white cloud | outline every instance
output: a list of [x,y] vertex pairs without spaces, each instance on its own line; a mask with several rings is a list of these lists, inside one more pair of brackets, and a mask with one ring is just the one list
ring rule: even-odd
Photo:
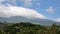
[[45,10],[46,12],[53,13],[54,11],[54,9],[51,5],[49,8]]
[[5,0],[0,0],[0,5],[3,1]]
[[3,2],[5,0],[0,0],[0,2]]
[[[36,11],[31,9],[24,8],[22,7],[12,6],[8,4],[7,3],[8,7],[3,4],[1,4],[3,2],[6,1],[8,1],[14,4],[16,1],[17,0],[0,0],[0,1],[1,3],[0,4],[0,13],[0,17],[8,17],[8,18],[12,16],[23,16],[27,18],[33,18],[31,17],[39,18],[43,18],[44,19],[46,17]],[[31,3],[32,0],[23,0],[26,5],[29,5],[27,4]]]
[[60,18],[58,18],[54,21],[60,22]]
[[21,0],[24,2],[24,6],[28,7],[32,6],[33,2],[34,3],[38,6],[36,7],[40,7],[40,0]]
[[12,5],[16,5],[18,3],[15,1],[20,1],[18,0],[6,0]]
[[14,5],[18,4],[17,3],[17,1],[22,2],[27,8],[27,6],[31,6],[32,5],[32,1],[34,0],[0,0],[0,3],[6,1],[11,4]]
[[[2,2],[8,1],[6,2],[9,3],[14,6],[16,6],[19,1],[20,2],[21,2],[22,5],[24,5],[24,7],[31,7],[33,3],[34,2],[38,3],[36,4],[40,6],[38,2],[41,0],[0,0],[0,4]],[[18,1],[18,2],[17,2],[17,1]]]
[[8,4],[8,7],[4,6],[0,6],[0,17],[7,17],[8,18],[12,16],[22,16],[28,18],[40,18],[45,19],[45,16],[44,16],[36,11],[31,9],[24,8],[22,7],[12,6]]
[[21,0],[23,1],[25,6],[31,6],[32,4],[32,0]]

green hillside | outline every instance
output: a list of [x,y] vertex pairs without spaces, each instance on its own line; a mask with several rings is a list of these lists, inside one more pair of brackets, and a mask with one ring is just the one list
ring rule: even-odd
[[60,34],[60,26],[56,25],[57,24],[53,24],[50,26],[42,26],[38,24],[34,24],[27,22],[14,23],[9,23],[3,22],[5,23],[0,22],[0,34]]

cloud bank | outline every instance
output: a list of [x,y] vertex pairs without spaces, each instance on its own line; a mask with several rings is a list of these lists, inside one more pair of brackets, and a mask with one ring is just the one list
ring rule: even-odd
[[45,19],[45,16],[39,13],[35,10],[25,8],[21,7],[14,6],[7,4],[8,6],[9,7],[0,5],[0,17],[4,17],[7,18],[14,16],[22,16],[28,18],[40,18]]

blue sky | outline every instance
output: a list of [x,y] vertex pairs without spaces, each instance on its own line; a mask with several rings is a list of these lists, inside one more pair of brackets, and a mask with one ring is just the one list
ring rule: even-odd
[[48,19],[53,20],[58,19],[58,17],[60,22],[60,0],[8,0],[3,2],[2,3],[2,4],[7,5],[7,3],[14,6],[22,7],[30,9],[35,10],[47,17]]

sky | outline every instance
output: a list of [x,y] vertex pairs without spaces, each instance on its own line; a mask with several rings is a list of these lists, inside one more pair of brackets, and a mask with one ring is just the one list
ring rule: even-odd
[[0,0],[0,17],[5,17],[18,16],[23,16],[29,18],[35,17],[36,18],[40,18],[52,20],[59,22],[60,22],[60,0]]

